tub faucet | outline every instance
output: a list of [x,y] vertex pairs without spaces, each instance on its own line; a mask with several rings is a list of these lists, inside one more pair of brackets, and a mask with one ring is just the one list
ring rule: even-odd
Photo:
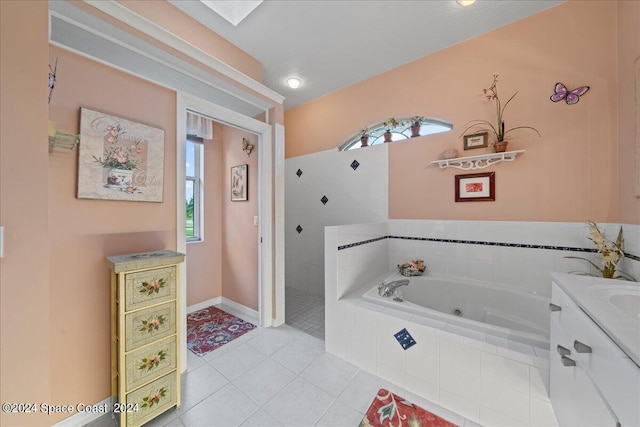
[[394,293],[398,287],[403,286],[409,285],[410,281],[407,279],[401,279],[391,282],[387,283],[383,283],[378,287],[379,295],[383,297],[391,297]]

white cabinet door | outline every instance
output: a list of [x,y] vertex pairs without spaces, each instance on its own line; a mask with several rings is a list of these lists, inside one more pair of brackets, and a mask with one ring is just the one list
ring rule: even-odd
[[579,364],[568,366],[562,363],[562,355],[558,353],[558,344],[572,352],[565,356],[565,363],[569,364],[576,359],[571,341],[552,314],[551,323],[550,385],[550,398],[560,426],[616,427],[618,421],[606,402],[602,397],[589,377]]

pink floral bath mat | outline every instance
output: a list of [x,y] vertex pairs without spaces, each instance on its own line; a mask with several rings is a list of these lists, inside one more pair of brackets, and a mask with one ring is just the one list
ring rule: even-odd
[[405,427],[457,427],[456,425],[396,395],[385,389],[380,389],[361,422],[359,427]]
[[237,317],[213,306],[191,313],[187,317],[187,343],[188,349],[200,356],[214,350],[256,328],[256,326]]

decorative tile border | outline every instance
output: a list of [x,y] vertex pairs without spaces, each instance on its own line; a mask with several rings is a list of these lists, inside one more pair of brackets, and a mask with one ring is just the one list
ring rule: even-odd
[[636,261],[640,262],[640,256],[627,253],[625,253],[625,257]]
[[384,236],[380,237],[363,241],[349,244],[340,246],[338,246],[338,250],[341,250],[350,248],[363,245],[366,244],[371,243],[389,238],[389,236]]
[[[598,251],[594,248],[585,248],[564,246],[546,245],[494,242],[466,240],[450,239],[398,236],[389,235],[363,241],[340,246],[338,246],[338,250],[346,249],[366,244],[385,239],[391,239],[412,240],[451,243],[507,247],[555,250],[569,251],[573,252],[594,253]],[[627,253],[625,253],[625,257],[636,261],[640,261],[640,256]]]

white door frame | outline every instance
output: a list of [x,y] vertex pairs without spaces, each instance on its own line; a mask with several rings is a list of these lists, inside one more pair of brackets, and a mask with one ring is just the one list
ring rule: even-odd
[[[187,218],[183,203],[179,202],[185,199],[186,171],[185,160],[186,130],[186,114],[188,109],[207,116],[220,123],[245,130],[258,135],[258,281],[258,302],[259,324],[264,327],[272,326],[273,288],[273,254],[271,249],[273,240],[273,221],[272,154],[273,150],[271,126],[265,123],[183,92],[177,92],[176,161],[177,224],[177,251],[186,254],[186,231],[184,225]],[[186,370],[186,268],[182,268],[180,273],[181,295],[180,320],[181,336],[180,351],[181,371]]]

